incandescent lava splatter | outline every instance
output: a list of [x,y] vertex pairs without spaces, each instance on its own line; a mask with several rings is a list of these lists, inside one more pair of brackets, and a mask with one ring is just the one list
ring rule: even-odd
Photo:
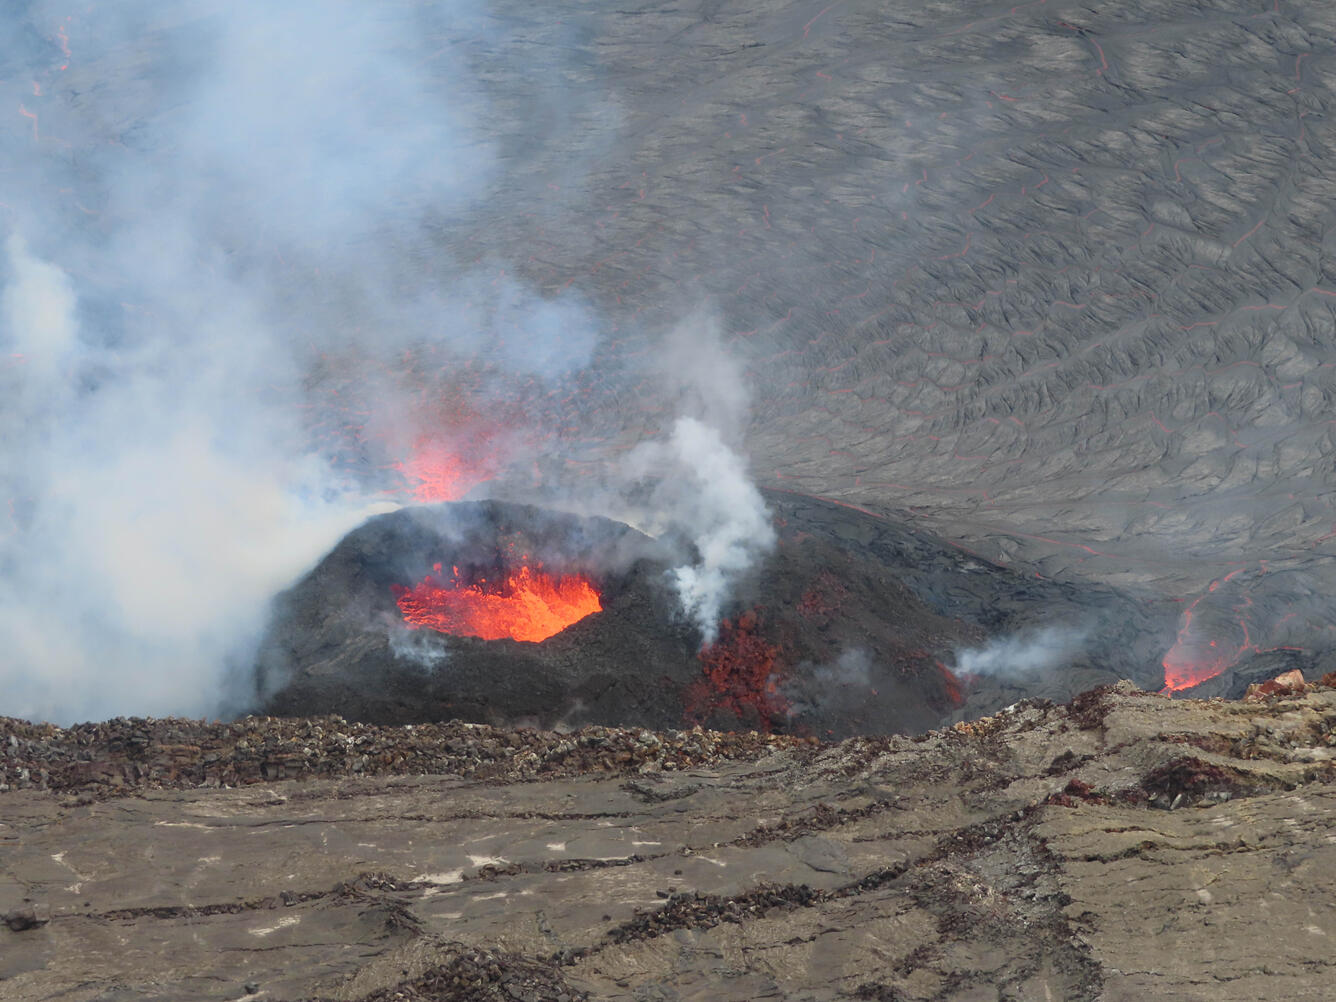
[[393,468],[403,475],[415,500],[421,503],[430,503],[460,500],[475,486],[493,478],[497,472],[497,463],[493,458],[469,456],[445,441],[425,435],[419,437],[414,443],[413,455],[406,461],[394,464]]
[[754,612],[747,612],[734,623],[726,619],[722,624],[716,642],[701,650],[699,657],[704,677],[689,688],[686,694],[686,718],[698,722],[718,710],[726,711],[768,733],[776,720],[786,717],[789,706],[779,687],[783,674],[780,648],[768,642],[760,635],[758,615]]
[[[412,629],[424,628],[459,636],[474,636],[485,640],[510,639],[539,643],[589,615],[602,610],[600,596],[590,580],[582,575],[553,577],[524,563],[496,584],[483,580],[468,585],[463,582],[457,567],[447,582],[431,574],[414,587],[392,586],[393,593],[407,625]],[[441,574],[440,563],[434,569]]]

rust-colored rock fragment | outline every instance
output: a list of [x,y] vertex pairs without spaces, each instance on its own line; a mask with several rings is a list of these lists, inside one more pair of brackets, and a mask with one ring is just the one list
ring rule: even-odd
[[1302,693],[1306,688],[1306,682],[1301,671],[1296,669],[1282,674],[1264,682],[1250,685],[1244,696],[1244,700],[1254,702],[1263,700],[1273,695],[1296,693]]

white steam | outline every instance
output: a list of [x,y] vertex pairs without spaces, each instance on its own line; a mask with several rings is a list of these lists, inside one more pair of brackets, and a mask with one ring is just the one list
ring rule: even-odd
[[449,657],[448,645],[441,634],[428,630],[409,629],[400,619],[388,623],[386,629],[390,650],[397,662],[411,664],[428,671],[442,667]]
[[716,322],[703,314],[680,326],[668,340],[660,364],[681,412],[665,440],[645,443],[632,450],[620,472],[630,482],[651,485],[639,511],[621,511],[617,514],[655,535],[670,534],[691,541],[694,558],[671,571],[671,580],[685,614],[700,631],[706,644],[715,640],[721,617],[738,581],[775,545],[776,539],[768,508],[751,478],[744,455],[729,439],[740,439],[747,414],[748,394],[741,370],[719,343]]
[[[469,59],[490,47],[499,22],[478,16],[479,4],[386,5],[347,0],[121,0],[66,17],[66,5],[36,0],[0,14],[0,84],[33,115],[31,127],[0,133],[9,191],[0,210],[0,617],[0,714],[61,721],[121,714],[209,713],[224,701],[227,678],[245,673],[270,600],[385,497],[382,483],[349,473],[334,443],[311,432],[339,424],[348,401],[330,401],[315,375],[346,367],[342,385],[374,387],[381,413],[365,417],[366,433],[387,438],[421,406],[391,375],[405,349],[429,345],[444,369],[452,353],[487,353],[502,366],[543,377],[588,362],[599,330],[580,298],[547,299],[511,278],[452,269],[440,235],[443,224],[481,199],[500,171],[487,104]],[[56,27],[68,28],[70,56],[56,45]],[[514,73],[545,73],[543,65],[526,64]]]
[[1014,677],[1038,674],[1062,666],[1079,654],[1088,635],[1088,631],[1067,627],[1050,627],[1034,632],[1026,632],[994,640],[981,647],[956,652],[956,673],[970,675]]
[[737,359],[727,351],[721,340],[718,319],[708,311],[700,310],[675,328],[667,338],[657,359],[669,392],[675,399],[679,414],[696,418],[719,431],[727,440],[734,441],[742,437],[749,415],[750,395],[742,367]]
[[[261,627],[266,599],[312,562],[361,515],[351,500],[324,500],[320,485],[327,472],[315,458],[288,452],[254,412],[229,419],[217,382],[231,378],[240,394],[254,386],[220,351],[213,367],[196,368],[161,353],[90,352],[79,345],[71,283],[60,269],[31,257],[18,237],[7,241],[8,280],[4,292],[3,344],[24,349],[3,376],[11,405],[5,409],[5,489],[13,502],[13,526],[0,546],[5,573],[0,578],[0,635],[6,639],[6,658],[0,670],[6,713],[60,719],[112,713],[206,713],[215,703],[239,638],[252,636]],[[95,366],[101,384],[94,394],[85,387]]]
[[[545,150],[542,133],[503,111],[525,112],[525,92],[539,97],[544,117],[614,129],[617,116],[590,97],[566,116],[564,81],[592,79],[591,66],[563,67],[568,49],[509,42],[503,17],[476,0],[439,5],[330,0],[132,0],[84,6],[76,16],[54,0],[32,0],[0,15],[0,84],[28,116],[0,135],[8,189],[0,209],[0,571],[0,714],[67,721],[121,714],[206,714],[232,702],[228,680],[243,682],[271,600],[369,512],[386,506],[387,473],[417,441],[470,437],[476,426],[439,420],[455,411],[449,380],[460,358],[479,361],[470,371],[524,384],[531,396],[593,361],[602,334],[592,306],[575,289],[557,296],[535,292],[502,260],[455,261],[451,229],[470,213],[494,212],[525,150]],[[708,640],[737,581],[775,541],[767,511],[742,458],[747,389],[707,322],[692,322],[668,345],[665,369],[679,409],[666,439],[634,451],[618,509],[646,507],[645,521],[693,545],[672,580],[684,609]],[[523,447],[524,428],[480,440],[489,453]],[[424,646],[411,652],[426,664],[438,653]],[[585,139],[562,134],[559,151]]]
[[789,704],[789,719],[824,710],[840,715],[856,712],[877,696],[874,689],[874,662],[865,650],[854,648],[843,651],[833,663],[816,665],[805,663],[798,668],[782,687]]
[[672,570],[672,580],[683,609],[709,643],[715,639],[723,607],[737,579],[774,545],[776,538],[763,498],[749,478],[744,460],[725,443],[717,430],[693,418],[679,418],[666,442],[645,443],[631,454],[632,467],[658,478],[652,510],[672,528],[686,534],[694,543],[697,559]]

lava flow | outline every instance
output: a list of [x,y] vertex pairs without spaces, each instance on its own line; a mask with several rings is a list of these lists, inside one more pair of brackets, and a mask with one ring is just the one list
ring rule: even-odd
[[[525,564],[510,572],[500,584],[490,584],[485,580],[465,586],[456,567],[449,582],[430,575],[415,587],[392,586],[393,594],[409,628],[424,628],[459,636],[474,636],[485,640],[510,639],[539,643],[602,608],[599,594],[589,579],[580,574],[554,578]],[[441,564],[436,564],[435,571],[441,573]]]
[[[1184,691],[1220,675],[1233,666],[1246,652],[1259,650],[1251,641],[1247,621],[1240,616],[1237,625],[1242,634],[1242,642],[1237,644],[1212,638],[1194,620],[1198,605],[1206,595],[1199,596],[1184,610],[1181,625],[1174,644],[1162,660],[1166,692]],[[1241,572],[1236,570],[1217,581],[1213,581],[1207,589],[1208,594],[1216,591],[1220,585],[1229,581]],[[1235,612],[1240,613],[1252,603],[1246,594],[1240,604],[1235,606]]]
[[716,710],[723,710],[770,733],[775,722],[787,715],[790,706],[778,687],[782,677],[781,650],[762,637],[757,614],[753,611],[741,615],[735,624],[728,620],[722,622],[718,639],[699,653],[703,678],[692,685],[686,694],[686,718],[697,723]]
[[1185,626],[1180,632],[1178,639],[1162,661],[1166,691],[1175,692],[1187,690],[1221,674],[1238,661],[1241,654],[1247,647],[1236,649],[1218,646],[1217,642],[1192,635],[1190,626]]

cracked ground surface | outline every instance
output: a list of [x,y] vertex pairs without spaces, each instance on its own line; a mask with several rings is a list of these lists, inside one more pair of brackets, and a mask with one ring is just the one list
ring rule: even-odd
[[[0,971],[8,1000],[237,999],[250,987],[266,999],[612,998],[957,999],[1316,999],[1328,997],[1331,973],[1322,944],[1336,931],[1330,817],[1336,690],[1317,686],[1266,702],[1176,701],[1124,687],[1089,693],[1066,707],[1037,702],[921,737],[859,738],[828,746],[787,738],[684,737],[697,756],[682,758],[682,736],[600,730],[594,747],[638,747],[636,755],[569,758],[574,735],[530,733],[519,743],[488,727],[456,725],[448,744],[490,749],[493,767],[389,765],[376,777],[343,773],[222,789],[166,788],[145,769],[111,784],[106,774],[67,773],[47,789],[5,793],[0,909],[38,904],[47,923],[22,931],[0,930]],[[113,726],[100,736],[7,724],[22,754],[74,754],[115,765],[128,755]],[[408,728],[374,730],[379,751],[438,743]],[[145,761],[183,747],[163,731],[134,752]],[[565,766],[542,779],[533,763],[561,745]],[[254,721],[251,737],[299,728],[294,721]],[[190,738],[237,742],[232,724]]]

